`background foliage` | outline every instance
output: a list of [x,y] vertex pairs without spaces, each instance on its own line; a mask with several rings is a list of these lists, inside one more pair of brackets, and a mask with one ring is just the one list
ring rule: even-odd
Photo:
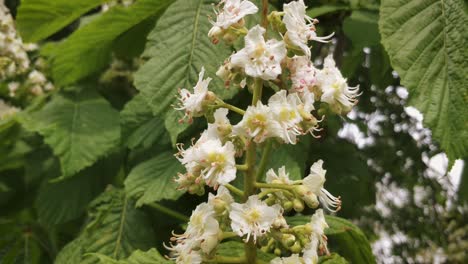
[[[221,62],[234,50],[222,45],[213,46],[206,35],[211,26],[207,17],[212,11],[211,0],[140,0],[127,7],[119,3],[103,13],[102,4],[109,1],[25,0],[21,1],[7,0],[6,4],[15,16],[22,40],[41,43],[40,56],[47,58],[56,91],[27,101],[11,101],[23,110],[13,118],[0,119],[0,258],[3,263],[165,263],[162,242],[168,240],[171,229],[180,230],[182,221],[168,221],[168,216],[159,210],[162,204],[187,216],[202,197],[189,196],[175,190],[172,178],[182,168],[172,154],[175,141],[189,142],[207,125],[197,119],[193,127],[178,124],[179,114],[172,109],[178,87],[190,87],[196,82],[198,69],[204,66],[213,75]],[[443,263],[467,263],[467,225],[468,169],[464,171],[459,188],[450,187],[445,172],[437,173],[429,166],[430,158],[441,152],[447,153],[450,168],[457,158],[467,160],[468,143],[467,114],[468,109],[467,6],[462,0],[430,1],[406,0],[323,0],[307,2],[309,16],[320,18],[319,36],[335,32],[333,45],[315,44],[312,54],[318,64],[331,52],[351,84],[360,86],[363,92],[356,110],[346,118],[328,119],[319,139],[305,139],[294,151],[285,146],[275,149],[270,168],[284,162],[294,177],[302,177],[311,163],[322,157],[328,170],[327,189],[342,196],[343,210],[327,219],[331,227],[327,232],[334,255],[320,259],[322,263],[371,263],[375,261],[385,263],[429,263],[437,261],[435,252],[441,252]],[[225,89],[221,80],[212,76],[215,92],[237,104],[244,104],[248,92],[235,89]],[[410,104],[423,113],[425,126],[431,129],[431,133],[406,109]],[[379,249],[377,241],[387,238],[400,238],[385,252]],[[231,255],[243,245],[229,241],[219,250]],[[300,224],[304,216],[289,218],[291,224]],[[271,7],[280,9],[284,1],[272,0]],[[369,241],[376,242],[372,251]],[[272,255],[261,255],[267,261]]]

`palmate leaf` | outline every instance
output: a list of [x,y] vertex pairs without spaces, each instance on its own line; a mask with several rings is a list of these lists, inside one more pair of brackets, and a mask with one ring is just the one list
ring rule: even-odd
[[467,156],[468,152],[468,49],[468,32],[466,28],[468,21],[466,3],[461,0],[429,0],[425,1],[415,0],[383,0],[381,4],[379,26],[383,44],[389,55],[392,65],[401,77],[401,82],[410,90],[410,103],[424,114],[424,123],[432,130],[433,136],[439,143],[448,156],[451,164],[458,158]]
[[208,19],[208,15],[213,15],[212,1],[202,0],[180,0],[172,4],[160,18],[154,30],[149,34],[147,47],[143,56],[150,58],[135,75],[135,86],[147,100],[155,115],[162,117],[165,115],[165,125],[170,134],[173,143],[177,142],[177,136],[189,126],[185,124],[178,124],[177,119],[181,118],[181,114],[172,109],[171,105],[176,103],[177,88],[183,88],[192,89],[198,79],[198,73],[203,65],[206,70],[206,75],[215,77],[208,88],[222,98],[230,98],[236,93],[236,89],[226,89],[222,80],[213,75],[217,69],[230,54],[230,49],[223,44],[213,45],[207,35],[211,25]]
[[110,104],[103,98],[95,92],[89,89],[70,94],[58,94],[40,111],[23,115],[21,123],[29,130],[37,132],[43,136],[46,143],[52,148],[54,153],[60,160],[62,174],[62,178],[68,177],[91,165],[103,156],[107,154],[120,143],[120,129],[118,112],[112,108]]
[[111,56],[112,46],[115,40],[124,33],[145,20],[162,12],[172,1],[168,0],[141,0],[128,7],[115,7],[81,27],[63,42],[58,44],[56,47],[46,50],[45,54],[51,58],[52,66],[52,73],[55,81],[60,85],[64,85],[73,83],[98,71],[103,69],[107,64]]
[[137,198],[137,206],[159,201],[165,199],[175,200],[181,196],[183,192],[176,190],[177,184],[173,181],[178,172],[183,172],[183,167],[171,152],[163,152],[157,156],[134,167],[124,182],[127,195],[131,197]]
[[93,201],[90,206],[88,217],[87,225],[77,238],[65,246],[59,253],[55,262],[57,264],[84,264],[99,263],[99,258],[93,256],[89,256],[89,253],[96,253],[104,255],[116,260],[128,258],[132,252],[138,249],[143,250],[148,250],[154,245],[155,239],[149,219],[145,213],[139,209],[136,209],[132,200],[125,196],[124,191],[111,188]]
[[18,9],[17,24],[23,40],[27,42],[37,42],[49,36],[58,31],[72,22],[88,11],[104,2],[108,0],[82,0],[78,1],[60,0],[48,1],[50,0],[26,0],[21,2],[21,4]]
[[[369,241],[363,232],[356,226],[343,218],[327,215],[325,217],[329,228],[325,229],[325,233],[329,240],[329,246],[332,250],[337,252],[347,260],[353,263],[375,263],[375,259],[372,253]],[[311,221],[311,216],[294,216],[287,218],[288,223],[293,226],[306,224]],[[337,258],[336,262],[330,262],[332,263],[343,263],[341,259]]]

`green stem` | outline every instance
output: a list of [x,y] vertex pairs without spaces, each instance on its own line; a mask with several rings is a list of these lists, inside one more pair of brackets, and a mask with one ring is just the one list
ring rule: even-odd
[[268,140],[265,145],[264,149],[263,150],[262,156],[257,173],[256,179],[260,179],[265,173],[267,163],[268,163],[272,147],[272,141],[270,140]]
[[148,206],[161,212],[170,216],[183,222],[187,222],[191,219],[190,218],[178,212],[159,204],[154,202],[154,203],[147,204]]
[[238,237],[238,235],[236,233],[232,232],[223,232],[222,237],[223,241],[225,239],[233,238],[234,237]]
[[289,190],[293,190],[294,188],[294,186],[292,185],[281,184],[269,183],[264,183],[256,182],[255,185],[255,187],[260,188],[280,189]]
[[256,105],[259,100],[260,100],[262,95],[263,81],[261,78],[256,78],[255,81],[253,92],[252,105]]
[[246,164],[237,164],[236,167],[236,169],[242,171],[246,171],[248,169],[248,165]]
[[230,104],[226,103],[223,101],[219,100],[218,102],[217,100],[217,106],[221,108],[226,108],[241,115],[244,115],[245,113],[245,111],[244,110]]
[[[247,143],[246,158],[245,164],[247,165],[247,170],[245,171],[244,184],[244,201],[246,201],[250,195],[255,194],[256,190],[256,185],[255,187],[256,179],[255,165],[256,161],[256,151],[257,147],[255,141],[251,141]],[[245,252],[246,260],[248,264],[252,264],[256,263],[257,259],[257,247],[255,242],[251,238],[245,245]],[[261,99],[263,86],[263,80],[259,78],[255,79],[253,90],[252,105],[256,105]]]
[[230,184],[225,184],[227,185],[224,185],[228,190],[237,195],[241,197],[244,197],[244,192],[241,190]]

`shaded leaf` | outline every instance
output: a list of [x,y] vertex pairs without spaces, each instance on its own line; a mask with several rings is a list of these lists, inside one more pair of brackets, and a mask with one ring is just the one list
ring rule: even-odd
[[[245,244],[241,242],[231,241],[227,241],[229,242],[222,243],[219,245],[216,252],[221,256],[234,257],[244,256],[245,252],[244,246]],[[267,261],[268,262],[276,257],[275,255],[263,252],[259,250],[257,250],[257,258],[263,261]]]
[[122,260],[115,260],[107,256],[100,254],[91,254],[99,258],[101,264],[158,264],[175,263],[168,260],[163,257],[157,250],[153,248],[145,252],[140,250],[134,251],[128,259]]
[[346,5],[320,5],[322,6],[314,7],[307,9],[307,15],[313,18],[314,18],[327,14],[334,13],[340,11],[346,11],[351,10],[351,7]]
[[157,156],[138,165],[134,168],[132,170],[125,181],[125,189],[128,196],[138,199],[136,205],[139,206],[166,199],[174,200],[180,197],[183,193],[183,192],[176,190],[177,184],[173,181],[178,172],[182,172],[184,168],[171,152],[163,152]]
[[346,18],[343,23],[343,30],[345,34],[352,42],[353,46],[360,47],[367,47],[379,44],[380,38],[378,27],[378,21],[379,17],[377,12],[373,12],[357,10],[352,12],[351,16]]
[[123,191],[111,188],[93,201],[88,212],[88,223],[78,237],[63,248],[59,253],[55,262],[57,264],[100,263],[98,258],[87,255],[87,253],[98,253],[112,258],[117,260],[124,259],[130,256],[135,249],[148,250],[155,242],[154,234],[147,215],[139,209],[137,209],[129,198],[125,196]]

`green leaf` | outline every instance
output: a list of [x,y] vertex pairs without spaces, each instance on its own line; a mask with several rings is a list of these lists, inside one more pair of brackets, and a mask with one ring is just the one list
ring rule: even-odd
[[[356,226],[343,218],[327,215],[325,217],[329,228],[325,229],[325,233],[328,238],[329,243],[328,244],[332,251],[335,251],[352,263],[375,263],[375,259],[372,253],[369,241],[363,232]],[[288,223],[294,226],[309,223],[311,218],[310,216],[295,216],[287,218]]]
[[77,238],[64,247],[59,253],[55,262],[57,264],[82,264],[99,263],[99,259],[88,255],[87,253],[95,253],[102,254],[117,260],[124,259],[131,255],[133,251],[138,249],[147,250],[154,245],[155,239],[149,219],[145,213],[139,209],[137,209],[129,198],[125,196],[123,191],[115,189],[110,189],[101,195],[91,203],[88,215],[87,225]]
[[198,80],[198,74],[201,68],[205,67],[207,76],[214,77],[208,88],[224,99],[232,97],[239,89],[226,89],[222,80],[213,75],[217,69],[230,54],[231,50],[223,44],[217,45],[212,44],[207,34],[212,25],[208,20],[208,16],[213,14],[212,1],[202,0],[187,1],[183,0],[178,0],[167,9],[163,16],[161,16],[154,30],[149,34],[147,47],[143,55],[150,58],[135,75],[135,86],[147,100],[154,114],[162,118],[166,115],[166,128],[169,132],[173,143],[177,142],[177,136],[189,126],[185,124],[179,124],[175,121],[180,113],[170,110],[176,101],[177,88],[184,88],[191,89]]
[[177,185],[173,180],[177,173],[183,171],[183,167],[171,152],[163,152],[157,156],[134,167],[124,182],[127,195],[131,197],[137,198],[136,206],[140,206],[165,199],[175,200],[181,196],[183,192],[176,190]]
[[44,108],[39,111],[24,115],[21,122],[29,130],[37,132],[43,136],[46,143],[52,148],[54,153],[60,160],[62,174],[61,178],[69,177],[92,164],[118,146],[120,141],[120,129],[118,112],[112,108],[108,102],[96,93],[89,89],[73,94],[60,94],[55,96]]
[[310,147],[310,137],[302,137],[300,141],[295,145],[285,144],[281,144],[278,146],[273,148],[271,152],[269,161],[267,166],[267,170],[271,168],[277,172],[277,169],[283,166],[285,166],[287,172],[289,173],[290,179],[295,180],[299,180],[304,177],[305,169],[306,164]]
[[115,260],[104,255],[100,254],[90,254],[99,258],[101,264],[162,264],[175,263],[168,260],[163,257],[156,249],[153,248],[145,252],[140,250],[134,251],[128,259],[122,260]]
[[120,161],[114,157],[101,161],[71,177],[58,182],[44,182],[39,191],[35,205],[37,209],[38,217],[40,222],[47,226],[51,226],[67,222],[76,218],[85,212],[88,205],[99,193],[103,191],[110,178],[116,175],[119,167],[114,165]]
[[[222,243],[218,246],[217,251],[216,251],[218,255],[229,257],[237,257],[242,256],[245,254],[244,243],[240,242],[232,241],[227,241],[229,242]],[[257,258],[260,260],[269,262],[270,261],[276,257],[275,255],[263,252],[264,251],[257,250]]]
[[307,15],[313,18],[314,18],[327,14],[331,13],[335,13],[339,11],[346,11],[351,10],[351,7],[346,5],[321,5],[321,6],[309,8],[307,11]]
[[401,77],[401,83],[410,90],[410,103],[422,112],[424,116],[424,124],[432,130],[433,137],[439,142],[442,149],[447,153],[451,166],[456,158],[466,157],[468,153],[468,89],[468,49],[468,32],[466,28],[468,21],[466,2],[459,0],[429,0],[425,1],[413,0],[382,0],[381,4],[379,26],[382,37],[382,42],[389,55],[393,67]]
[[88,11],[106,1],[107,0],[82,0],[78,1],[60,0],[48,1],[50,0],[27,0],[22,2],[18,9],[17,22],[18,28],[21,34],[22,39],[27,42],[37,42],[49,36],[58,31],[72,22]]
[[168,134],[163,124],[165,122],[159,117],[154,116],[151,109],[141,94],[139,94],[126,104],[120,115],[122,130],[122,136],[125,145],[127,145],[130,149],[134,149],[140,147],[148,148],[157,142],[161,145],[170,143]]
[[333,253],[328,256],[321,256],[319,259],[319,264],[347,264],[348,262],[346,259],[335,253]]
[[351,16],[346,18],[343,23],[343,30],[345,34],[352,42],[353,46],[360,47],[368,47],[378,45],[380,41],[380,37],[378,27],[378,20],[379,18],[378,13],[366,11],[357,10],[352,12]]
[[52,73],[55,81],[60,85],[70,84],[101,70],[106,66],[110,59],[113,44],[115,40],[124,33],[145,20],[163,11],[172,1],[167,0],[141,0],[128,7],[117,6],[81,27],[63,42],[59,44],[54,48],[49,50],[44,54],[51,57],[52,65]]

